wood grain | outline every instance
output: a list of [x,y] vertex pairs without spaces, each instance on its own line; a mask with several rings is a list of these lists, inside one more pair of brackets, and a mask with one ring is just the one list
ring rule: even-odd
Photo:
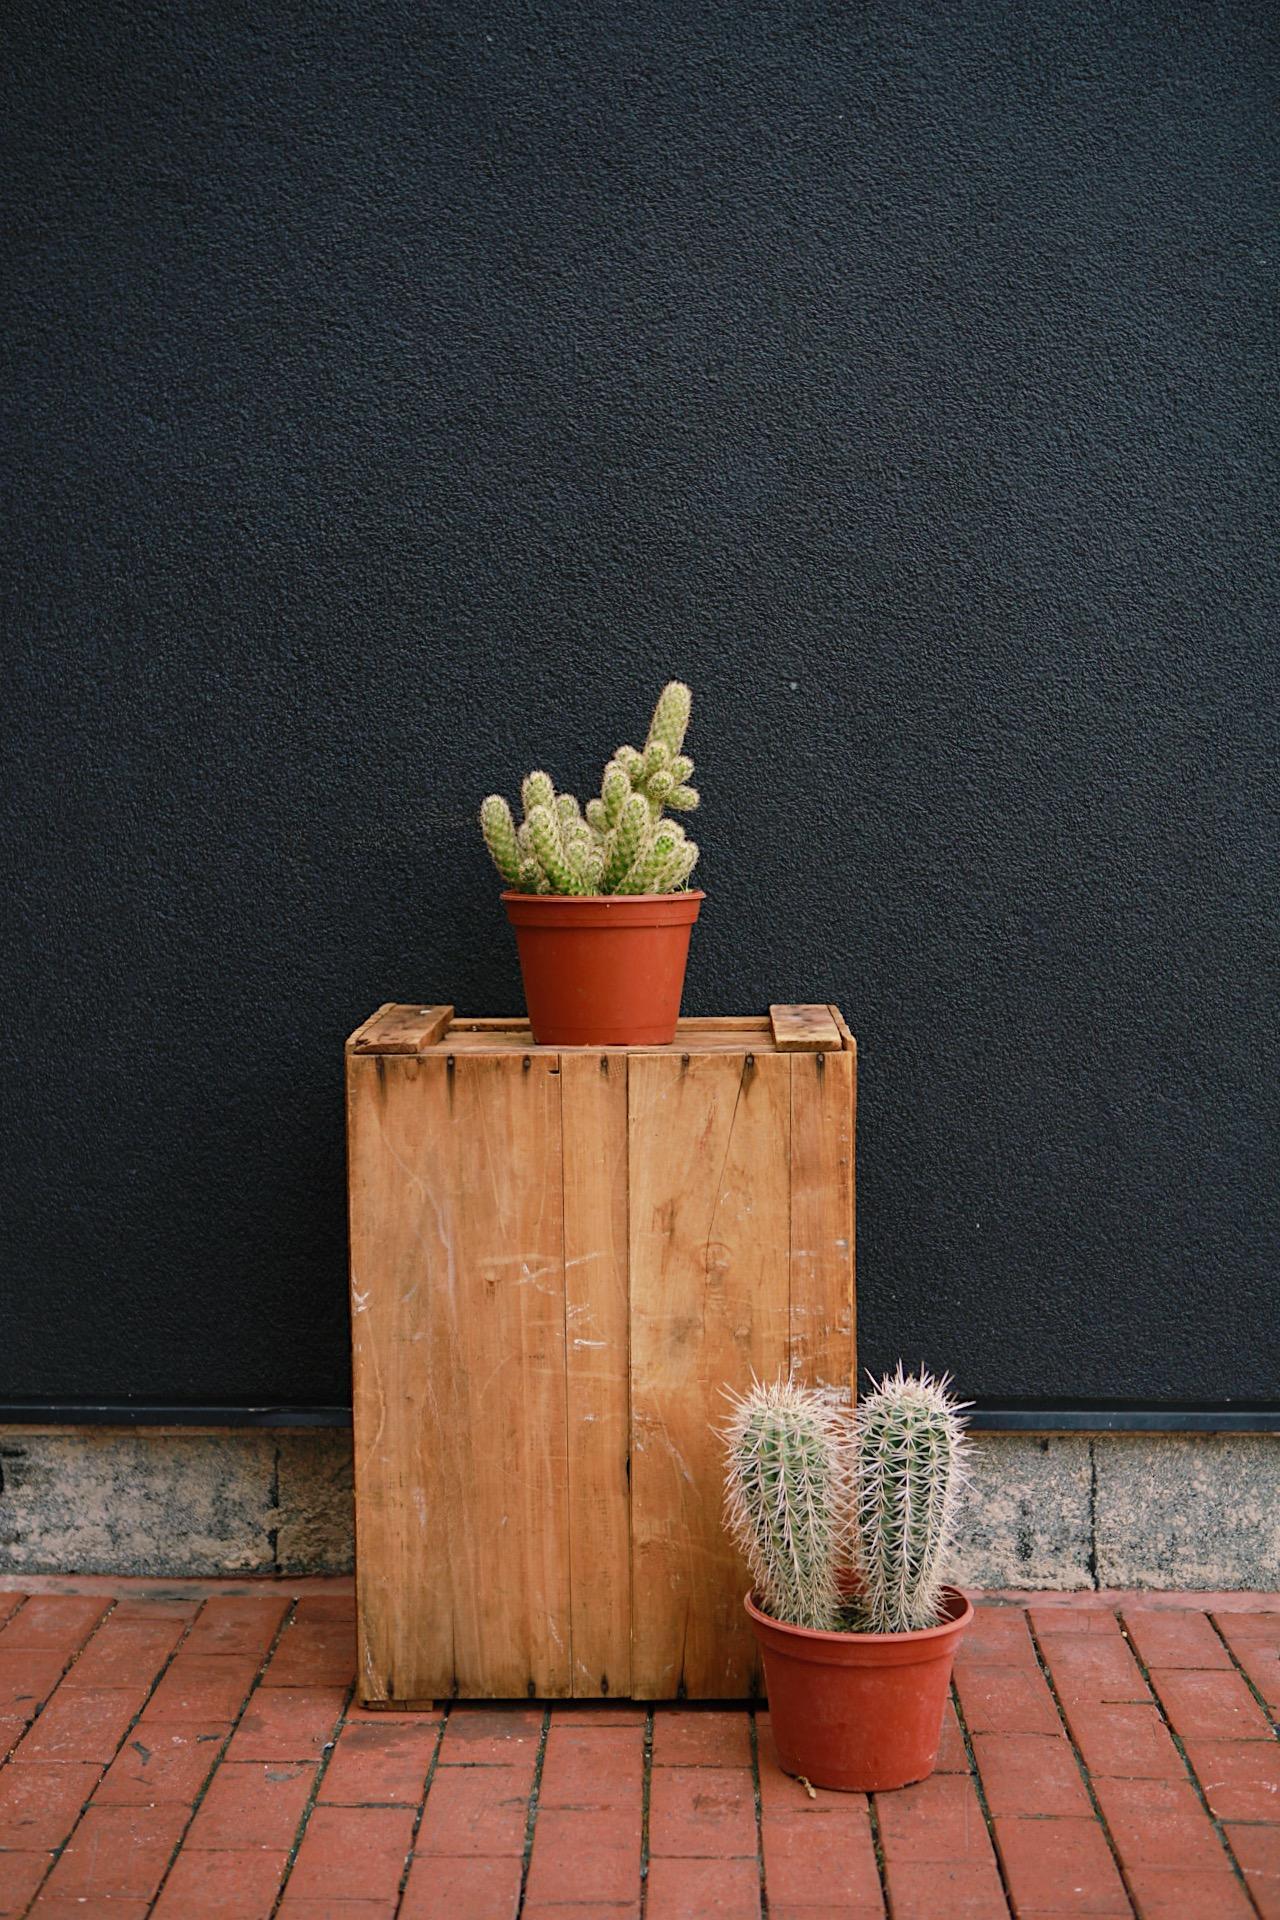
[[631,1588],[628,1462],[629,1418],[627,1056],[598,1052],[564,1054],[561,1060],[569,1514],[573,1693],[586,1697],[630,1694]]
[[413,1055],[427,1052],[436,1045],[448,1027],[454,1011],[451,1006],[423,1006],[416,1004],[387,1003],[353,1035],[349,1044],[350,1050],[362,1054],[378,1053],[400,1055]]
[[827,1005],[779,1005],[770,1006],[770,1018],[775,1046],[781,1052],[840,1050],[841,1038]]
[[856,1392],[854,1184],[855,1055],[850,1051],[794,1054],[789,1061],[791,1100],[790,1159],[790,1361],[804,1381]]
[[790,1061],[769,1053],[736,1058],[696,1053],[687,1060],[647,1053],[630,1059],[628,1117],[631,1194],[630,1253],[631,1266],[633,1691],[641,1697],[737,1697],[756,1689],[756,1652],[742,1610],[745,1574],[721,1527],[722,1456],[715,1431],[724,1416],[723,1386],[743,1389],[754,1374],[772,1375],[787,1365],[790,1255],[789,1204]]
[[463,1696],[565,1695],[571,1690],[559,1073],[554,1058],[448,1060],[438,1053],[421,1059],[348,1056],[360,1693],[373,1702]]

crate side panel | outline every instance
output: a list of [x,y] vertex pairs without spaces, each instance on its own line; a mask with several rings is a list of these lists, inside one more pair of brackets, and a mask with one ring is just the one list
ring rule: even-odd
[[569,1689],[568,1533],[565,1448],[564,1315],[559,1082],[555,1058],[447,1060],[439,1054],[425,1057],[353,1061],[359,1087],[352,1110],[352,1261],[361,1687],[374,1700],[445,1695],[564,1695]]
[[791,1202],[790,1361],[798,1376],[812,1384],[856,1391],[854,1188],[854,1056],[848,1051],[793,1054],[791,1061]]
[[629,1065],[630,1248],[631,1252],[633,1692],[642,1697],[738,1698],[757,1690],[757,1659],[741,1603],[747,1575],[722,1528],[722,1456],[716,1432],[726,1413],[722,1388],[746,1388],[753,1374],[770,1376],[786,1365],[788,1344],[790,1059],[773,1054],[664,1056],[634,1055]]
[[629,1440],[628,1202],[627,1193],[627,1057],[619,1054],[564,1053],[560,1058],[563,1127],[566,1359],[573,1692],[582,1698],[630,1693],[630,1528],[627,1459]]

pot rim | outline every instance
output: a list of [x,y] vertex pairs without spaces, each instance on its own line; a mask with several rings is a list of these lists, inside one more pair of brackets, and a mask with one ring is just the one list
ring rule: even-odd
[[569,903],[576,905],[607,905],[612,906],[682,900],[703,900],[706,896],[702,889],[682,888],[660,893],[628,894],[532,894],[516,889],[503,889],[500,895],[501,901],[516,901],[543,906],[559,906]]
[[966,1627],[975,1615],[973,1603],[961,1588],[945,1585],[942,1593],[953,1602],[957,1600],[961,1603],[958,1611],[931,1628],[892,1633],[812,1629],[777,1620],[756,1603],[754,1590],[747,1591],[744,1604],[749,1617],[786,1636],[793,1636],[801,1642],[848,1647],[869,1646],[883,1647],[927,1644]]

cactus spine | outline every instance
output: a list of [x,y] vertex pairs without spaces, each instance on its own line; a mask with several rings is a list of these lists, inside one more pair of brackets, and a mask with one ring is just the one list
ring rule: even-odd
[[527,775],[521,785],[523,820],[518,829],[502,795],[489,795],[482,804],[480,819],[485,843],[505,883],[524,892],[568,894],[667,892],[686,885],[699,854],[677,821],[663,819],[666,808],[679,813],[697,807],[699,795],[689,783],[695,764],[682,750],[693,698],[686,684],[672,680],[658,698],[643,751],[630,746],[619,747],[604,770],[599,796],[588,800],[584,811],[574,794],[557,792],[550,776],[540,769]]
[[776,1620],[829,1632],[839,1626],[841,1601],[840,1576],[845,1563],[851,1494],[852,1452],[848,1413],[830,1395],[784,1378],[770,1384],[755,1383],[742,1397],[732,1397],[732,1416],[723,1434],[726,1450],[726,1521],[732,1536],[749,1563],[759,1603]]
[[859,1624],[864,1630],[889,1634],[938,1625],[946,1557],[953,1535],[967,1444],[960,1405],[947,1393],[947,1382],[928,1375],[905,1376],[900,1362],[896,1375],[887,1375],[859,1405],[855,1415],[856,1565],[860,1577]]

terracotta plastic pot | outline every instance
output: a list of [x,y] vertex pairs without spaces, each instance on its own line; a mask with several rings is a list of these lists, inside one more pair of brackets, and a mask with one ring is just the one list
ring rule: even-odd
[[672,1042],[678,1017],[692,926],[705,895],[696,890],[666,894],[595,896],[532,895],[508,890],[501,895],[517,939],[528,1013],[536,1042],[543,1045],[666,1045]]
[[935,1766],[956,1646],[973,1617],[973,1606],[957,1588],[945,1588],[946,1619],[935,1628],[897,1634],[823,1632],[777,1622],[759,1609],[750,1593],[744,1604],[762,1649],[772,1728],[782,1770],[806,1778],[812,1785],[846,1791],[887,1791],[926,1778]]

